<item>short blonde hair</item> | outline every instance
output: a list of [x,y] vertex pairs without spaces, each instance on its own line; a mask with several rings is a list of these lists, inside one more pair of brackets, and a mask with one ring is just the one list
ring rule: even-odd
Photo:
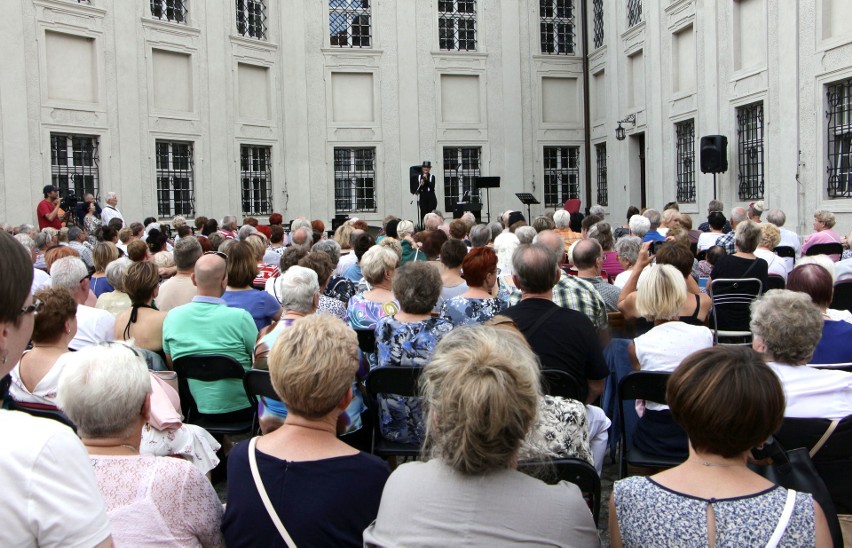
[[400,260],[397,254],[392,248],[385,246],[374,245],[364,253],[361,259],[360,264],[363,276],[368,283],[373,284],[379,283],[383,278],[385,273],[390,270],[395,270],[399,265]]
[[402,239],[410,235],[414,232],[414,226],[413,222],[407,220],[403,220],[398,223],[397,228],[397,234],[401,240]]
[[678,319],[681,308],[686,304],[687,290],[684,276],[673,266],[669,264],[659,264],[651,267],[640,281],[637,294],[636,305],[638,313],[650,321]]
[[819,210],[814,213],[815,220],[822,222],[826,225],[827,228],[832,228],[835,224],[836,220],[835,216],[832,212],[825,210]]
[[519,449],[536,421],[541,396],[539,362],[521,334],[517,330],[484,326],[457,328],[445,336],[438,345],[429,364],[425,366],[421,379],[421,390],[425,407],[426,440],[423,451],[461,473],[474,475],[509,468],[515,459]]
[[334,233],[333,238],[339,245],[343,249],[351,249],[351,237],[354,230],[351,224],[347,222],[339,226]]
[[768,222],[760,224],[761,230],[761,239],[759,245],[768,249],[772,250],[779,244],[781,237],[778,227]]
[[108,264],[119,258],[119,252],[116,246],[112,242],[107,241],[103,242],[99,242],[96,244],[92,253],[93,263],[96,272],[104,272]]
[[243,241],[251,248],[258,263],[261,263],[267,249],[267,243],[266,238],[261,232],[256,232],[247,236]]
[[330,315],[311,315],[295,322],[291,327],[284,329],[274,344],[269,356],[268,363],[273,388],[286,404],[290,413],[310,419],[322,418],[334,410],[354,382],[358,368],[358,344],[355,332],[339,319]]

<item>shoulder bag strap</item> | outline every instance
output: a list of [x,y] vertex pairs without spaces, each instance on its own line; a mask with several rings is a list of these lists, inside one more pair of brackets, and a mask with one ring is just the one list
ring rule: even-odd
[[775,529],[771,537],[766,546],[768,548],[776,548],[778,545],[787,528],[794,509],[797,491],[791,489],[787,491],[787,497],[781,516]]
[[525,338],[529,339],[545,322],[548,319],[559,309],[558,305],[554,305],[552,308],[544,313],[524,334]]
[[256,459],[256,442],[259,437],[255,437],[250,440],[248,449],[250,469],[258,492],[263,502],[265,508],[288,548],[295,548],[296,545],[281,521],[270,500],[264,486],[258,470]]
[[836,420],[832,420],[829,426],[822,436],[813,447],[809,450],[809,455],[812,459],[828,440],[835,430],[841,420],[834,419]]

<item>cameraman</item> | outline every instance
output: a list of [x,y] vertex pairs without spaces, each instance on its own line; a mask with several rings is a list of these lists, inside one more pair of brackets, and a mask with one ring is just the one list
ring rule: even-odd
[[56,187],[52,185],[46,185],[43,189],[44,199],[37,205],[37,219],[40,231],[47,227],[56,229],[60,229],[64,226],[62,219],[64,213],[60,208],[61,201]]

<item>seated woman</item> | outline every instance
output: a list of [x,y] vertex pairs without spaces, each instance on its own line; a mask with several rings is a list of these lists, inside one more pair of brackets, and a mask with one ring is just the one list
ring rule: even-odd
[[[636,302],[637,311],[647,320],[653,323],[654,327],[628,345],[628,353],[634,370],[674,372],[683,359],[694,352],[713,346],[713,334],[707,327],[691,325],[679,320],[680,311],[687,300],[686,284],[680,272],[672,265],[663,264],[652,266],[640,282]],[[667,406],[654,402],[646,402],[644,415],[640,419],[633,434],[633,444],[642,451],[650,454],[676,458],[686,458],[688,452],[686,434],[673,420]]]
[[699,278],[709,278],[713,267],[719,259],[727,254],[723,246],[714,245],[707,249],[705,254],[705,258],[698,263],[698,270]]
[[716,245],[716,241],[725,233],[723,228],[727,225],[727,220],[722,212],[718,211],[713,211],[708,216],[708,225],[709,231],[702,233],[697,242],[697,252],[705,251]]
[[257,262],[255,252],[251,245],[245,242],[233,241],[228,248],[227,272],[228,286],[222,298],[230,307],[243,309],[250,313],[259,331],[280,318],[282,309],[277,299],[265,291],[255,291],[252,285],[258,273]]
[[32,349],[25,352],[18,363],[11,371],[11,384],[9,388],[9,394],[15,402],[42,404],[56,408],[56,394],[59,377],[66,362],[63,357],[69,353],[68,346],[77,333],[77,304],[70,292],[61,286],[38,291],[33,297],[42,303],[42,309],[35,315],[32,337]]
[[[394,278],[393,291],[400,304],[400,311],[393,315],[382,318],[376,328],[378,367],[423,367],[429,360],[437,344],[444,335],[452,330],[453,325],[445,319],[431,317],[431,311],[438,299],[442,287],[440,275],[430,264],[414,262],[399,269]],[[423,438],[423,426],[420,408],[420,398],[409,398],[390,394],[379,398],[379,418],[382,435],[387,439],[401,443],[420,443]]]
[[491,320],[495,316],[501,313],[507,306],[504,300],[491,296],[497,277],[497,255],[494,250],[488,247],[479,247],[471,250],[465,257],[462,263],[462,268],[465,274],[465,279],[469,289],[464,293],[445,302],[441,310],[441,317],[448,319],[454,326],[478,324]]
[[102,294],[96,301],[96,308],[105,310],[117,316],[118,314],[131,307],[132,304],[130,298],[124,290],[123,279],[126,270],[129,265],[133,264],[131,260],[125,256],[110,263],[106,268],[105,272],[108,283],[113,287],[113,291]]
[[618,254],[615,250],[615,242],[613,238],[611,226],[606,221],[601,221],[591,227],[588,234],[590,238],[596,239],[601,244],[603,261],[602,268],[612,280],[625,270],[618,259]]
[[[341,302],[344,306],[347,306],[350,298],[356,293],[356,286],[342,275],[338,275],[333,272],[330,279],[323,288],[323,295],[333,298]],[[326,239],[319,242],[312,247],[310,251],[322,252],[326,254],[336,268],[340,258],[341,249],[339,244],[333,239]]]
[[92,257],[95,270],[90,280],[90,286],[91,290],[98,298],[104,293],[110,292],[115,290],[106,275],[106,269],[109,264],[119,258],[119,251],[112,242],[100,242],[95,245],[92,253]]
[[426,257],[420,248],[421,244],[415,241],[412,236],[415,230],[414,223],[408,220],[401,220],[397,226],[397,235],[403,250],[403,255],[401,260],[401,264],[406,264],[413,261],[425,261]]
[[361,261],[362,275],[371,288],[363,293],[357,294],[350,298],[347,309],[349,325],[356,330],[363,329],[374,330],[378,322],[382,317],[395,314],[399,311],[399,304],[392,291],[392,284],[394,276],[399,265],[399,259],[396,253],[389,247],[376,245],[369,249],[363,256]]
[[516,235],[510,232],[503,232],[494,239],[493,248],[497,255],[497,281],[494,291],[496,297],[508,303],[514,294],[519,294],[520,290],[514,285],[513,276],[512,257],[520,242]]
[[[761,232],[760,226],[750,221],[743,221],[738,224],[735,230],[735,254],[726,255],[718,259],[711,272],[711,281],[718,279],[732,279],[757,278],[766,289],[768,281],[768,265],[765,260],[755,256],[754,252],[760,242]],[[720,329],[727,330],[747,331],[749,322],[748,309],[744,307],[726,307],[719,310],[717,321]]]
[[437,303],[433,311],[439,313],[444,303],[449,300],[470,290],[465,280],[462,276],[463,261],[468,252],[468,248],[463,241],[456,239],[452,239],[444,242],[441,247],[439,258],[441,267],[439,269],[442,285],[442,290]]
[[616,241],[615,246],[618,261],[621,267],[621,273],[615,276],[612,284],[621,289],[625,286],[631,274],[636,262],[642,242],[640,238],[633,236],[624,236]]
[[114,336],[115,340],[134,341],[134,345],[157,354],[164,358],[163,349],[163,336],[162,331],[166,313],[158,310],[154,304],[154,300],[158,293],[160,280],[157,266],[150,262],[141,262],[130,265],[127,269],[122,282],[123,286],[131,301],[131,307],[116,316]]
[[792,512],[777,546],[831,546],[831,539],[824,513],[810,494],[789,492],[751,471],[747,465],[750,450],[764,443],[780,426],[784,409],[784,392],[773,372],[752,349],[730,346],[718,346],[694,353],[685,359],[668,382],[667,399],[673,415],[689,436],[689,457],[683,464],[650,477],[632,477],[616,482],[610,502],[609,525],[612,546],[775,546],[770,541],[790,502]]
[[279,276],[280,255],[273,253],[275,259],[274,263],[267,263],[263,260],[268,250],[266,237],[261,232],[256,232],[250,234],[243,240],[253,252],[255,260],[257,264],[257,274],[252,284],[255,289],[263,290],[268,280]]
[[[814,221],[813,223],[814,233],[807,237],[802,245],[801,252],[804,256],[809,248],[816,244],[835,243],[842,243],[841,237],[833,230],[836,220],[835,216],[832,212],[825,210],[819,210],[814,213]],[[838,261],[841,254],[833,254],[828,256],[834,261]]]
[[753,303],[751,326],[754,336],[753,347],[764,356],[781,381],[787,397],[785,417],[840,419],[852,414],[852,374],[842,371],[835,371],[807,367],[823,334],[823,317],[818,307],[807,294],[786,290],[772,290]]
[[519,332],[487,326],[461,328],[447,335],[438,346],[421,379],[423,398],[426,405],[426,461],[405,463],[396,469],[385,486],[377,519],[364,533],[365,546],[450,545],[462,539],[469,545],[513,544],[561,545],[598,547],[600,543],[592,516],[577,486],[565,482],[549,485],[515,470],[523,442],[535,425],[542,396],[538,360]]
[[99,489],[105,501],[115,544],[121,546],[224,546],[220,529],[222,506],[214,489],[203,473],[191,464],[180,459],[139,454],[143,427],[148,421],[151,403],[151,381],[145,362],[132,348],[119,344],[107,344],[86,348],[71,355],[59,381],[58,405],[77,427],[79,436],[88,450]]
[[151,228],[147,235],[146,242],[148,246],[150,254],[150,260],[156,264],[158,268],[170,268],[175,266],[173,252],[168,250],[168,240],[165,234],[160,231],[159,228]]
[[784,259],[775,254],[773,251],[780,242],[781,237],[780,230],[773,224],[767,222],[759,225],[761,230],[761,235],[760,242],[754,253],[755,256],[766,261],[768,266],[768,274],[782,277],[786,283],[787,275],[787,268]]
[[834,290],[831,274],[824,268],[817,264],[810,263],[796,266],[789,276],[787,288],[792,291],[806,293],[820,310],[823,320],[821,336],[809,363],[823,365],[852,365],[852,323],[845,319],[849,316],[847,311],[828,309],[833,297]]
[[356,335],[339,320],[328,316],[313,315],[298,321],[281,333],[268,359],[273,388],[287,404],[289,413],[283,426],[270,434],[238,444],[229,454],[227,506],[222,528],[228,546],[284,546],[281,535],[258,493],[261,488],[269,495],[272,510],[292,539],[292,545],[362,546],[362,533],[377,514],[382,491],[389,474],[387,464],[374,456],[360,452],[336,438],[338,418],[353,398],[352,387],[358,367]]
[[[334,267],[330,259],[326,253],[313,250],[299,261],[298,265],[312,270],[316,273],[320,288],[326,288],[333,272]],[[331,315],[337,317],[343,321],[347,320],[346,306],[339,300],[321,293],[317,307],[317,313]]]

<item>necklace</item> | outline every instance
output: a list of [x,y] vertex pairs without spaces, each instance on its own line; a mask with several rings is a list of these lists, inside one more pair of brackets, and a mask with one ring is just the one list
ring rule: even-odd
[[700,461],[700,464],[707,467],[733,467],[744,466],[739,463],[715,463],[707,461]]
[[65,350],[67,351],[67,346],[57,345],[35,345],[34,344],[33,349],[51,348]]

